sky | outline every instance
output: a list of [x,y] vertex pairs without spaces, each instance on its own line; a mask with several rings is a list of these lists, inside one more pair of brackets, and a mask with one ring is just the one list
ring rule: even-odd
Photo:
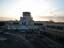
[[[20,16],[22,16],[22,12],[27,11],[31,12],[31,14],[35,21],[36,20],[47,20],[60,21],[60,22],[64,21],[63,17],[64,19],[64,0],[0,0],[0,15],[1,19],[0,20],[2,20],[2,17],[4,21],[6,17],[7,20],[11,19],[15,20],[13,19],[19,19]],[[46,17],[46,18],[45,19],[45,17]],[[61,18],[60,19],[60,17],[61,17]]]

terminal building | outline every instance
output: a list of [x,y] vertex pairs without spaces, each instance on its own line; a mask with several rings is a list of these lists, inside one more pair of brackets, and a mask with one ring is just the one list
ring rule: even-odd
[[[41,29],[44,28],[45,29],[45,27],[43,27],[43,24],[42,23],[37,23],[33,20],[33,18],[31,17],[31,13],[30,12],[23,12],[23,17],[20,17],[20,20],[18,24],[13,24],[14,22],[9,22],[9,23],[7,23],[7,25],[6,25],[7,29],[14,29],[14,30],[17,30],[18,29],[18,30],[21,30],[24,31],[24,30],[34,30],[34,31],[38,31],[39,32],[39,31],[44,31],[44,30]],[[45,30],[45,31],[47,31]]]

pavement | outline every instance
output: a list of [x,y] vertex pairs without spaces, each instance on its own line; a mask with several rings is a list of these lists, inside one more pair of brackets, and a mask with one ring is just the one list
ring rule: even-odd
[[64,48],[63,45],[56,42],[47,37],[46,35],[42,34],[35,33],[31,32],[22,32],[16,31],[18,32],[13,31],[15,32],[11,32],[7,31],[9,32],[0,32],[0,48]]

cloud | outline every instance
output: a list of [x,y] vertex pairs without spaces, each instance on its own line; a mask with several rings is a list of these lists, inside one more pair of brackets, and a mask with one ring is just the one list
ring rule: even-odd
[[59,9],[52,11],[51,15],[52,13],[53,15],[54,16],[64,16],[64,9]]

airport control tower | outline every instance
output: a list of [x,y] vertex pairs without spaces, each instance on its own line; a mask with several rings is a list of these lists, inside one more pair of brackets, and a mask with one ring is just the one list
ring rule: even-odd
[[23,12],[23,17],[20,17],[20,24],[22,25],[29,26],[34,24],[33,20],[31,16],[31,13],[29,12]]

